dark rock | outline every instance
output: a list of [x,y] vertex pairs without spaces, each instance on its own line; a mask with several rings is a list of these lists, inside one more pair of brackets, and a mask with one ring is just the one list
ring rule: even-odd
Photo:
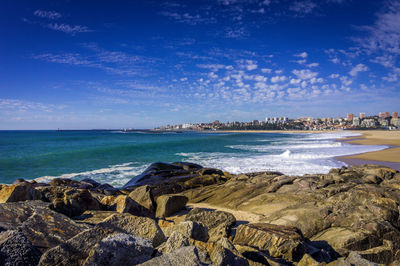
[[61,186],[78,187],[80,184],[80,182],[78,181],[66,178],[54,178],[48,183],[52,186]]
[[99,242],[106,237],[119,233],[129,234],[149,239],[153,246],[155,247],[161,244],[165,239],[164,235],[155,221],[146,217],[139,217],[128,214],[115,214],[97,225],[91,229],[84,231],[60,245],[48,250],[47,252],[42,255],[39,265],[82,265],[89,256],[91,251],[95,246]]
[[70,189],[65,191],[62,198],[55,198],[52,202],[52,208],[56,211],[64,214],[70,217],[78,216],[87,210],[101,210],[102,206],[98,200],[94,198],[88,190]]
[[90,226],[82,224],[78,224],[66,216],[49,209],[49,204],[41,201],[25,201],[21,202],[0,204],[0,226],[8,230],[19,230],[24,234],[33,245],[43,250],[53,247],[69,239],[84,230],[90,228]]
[[111,185],[106,183],[104,184],[102,184],[96,187],[97,191],[98,190],[112,189],[115,188]]
[[26,236],[22,232],[16,231],[7,231],[0,234],[0,265],[11,266],[35,266],[37,265],[42,254],[37,248],[33,246]]
[[177,212],[185,208],[188,198],[184,196],[178,195],[162,195],[157,198],[157,205],[156,216],[158,217],[162,217],[162,218],[170,216],[176,212]]
[[300,230],[296,228],[263,223],[257,223],[255,224],[251,224],[239,225],[237,229],[234,241],[234,244],[245,245],[253,247],[266,252],[273,257],[282,258],[291,261],[299,261],[307,250],[305,243],[305,240]]
[[147,239],[122,233],[118,233],[107,237],[103,239],[98,243],[94,247],[90,252],[89,255],[83,265],[135,265],[146,261],[151,259],[153,251],[152,243]]
[[146,266],[159,266],[157,265],[163,266],[168,265],[172,266],[177,265],[187,266],[194,265],[208,265],[207,260],[207,253],[199,252],[197,248],[192,246],[187,247],[183,247],[176,250],[170,253],[164,254],[161,256],[156,257],[139,265]]
[[129,195],[130,198],[145,208],[154,213],[156,209],[156,206],[152,192],[151,187],[147,185],[143,186],[141,186],[133,190]]
[[203,168],[202,166],[194,163],[186,162],[173,162],[172,164],[180,166],[185,170],[199,169]]
[[106,195],[120,195],[121,193],[119,189],[115,188],[107,188],[103,190],[103,193]]
[[82,184],[89,184],[93,187],[91,188],[96,188],[101,185],[100,183],[92,179],[88,178],[84,179],[79,182]]

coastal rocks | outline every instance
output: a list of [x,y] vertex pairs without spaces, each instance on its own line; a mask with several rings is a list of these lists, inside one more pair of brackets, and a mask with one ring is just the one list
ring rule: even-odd
[[273,257],[283,258],[290,261],[299,261],[307,250],[305,243],[305,240],[300,230],[296,228],[263,223],[259,223],[255,224],[238,225],[236,235],[234,240],[234,244],[247,245],[258,249],[262,251],[266,251]]
[[184,266],[195,265],[208,265],[210,261],[209,261],[205,252],[199,251],[196,247],[192,246],[183,247],[176,250],[170,253],[164,254],[160,256],[156,257],[141,264],[141,266],[171,266],[180,265]]
[[162,218],[167,217],[185,208],[188,198],[184,196],[178,195],[162,195],[157,198],[157,203],[156,216]]
[[211,241],[216,241],[221,237],[228,237],[231,228],[236,222],[235,217],[231,213],[220,211],[206,211],[199,208],[194,208],[187,214],[185,220],[188,221],[193,221],[198,222],[202,224],[208,228],[208,232],[211,239]]
[[107,237],[119,233],[129,234],[134,236],[138,236],[149,240],[153,247],[160,245],[165,239],[164,235],[155,221],[146,217],[140,217],[127,214],[115,214],[97,225],[91,229],[84,231],[65,242],[47,251],[41,258],[39,265],[81,265],[86,261],[95,245]]
[[177,232],[183,235],[188,238],[191,238],[197,240],[207,242],[209,237],[207,227],[204,226],[200,223],[195,222],[191,221],[186,221],[178,224],[167,227],[163,227],[162,229],[164,233],[166,236],[170,236],[175,232]]
[[151,242],[147,239],[122,233],[118,233],[107,237],[103,239],[98,243],[94,247],[90,252],[88,257],[83,265],[87,266],[92,265],[134,265],[150,260],[153,252],[153,248]]
[[0,234],[0,265],[9,266],[19,265],[30,266],[35,266],[37,265],[42,254],[37,248],[32,245],[32,244],[22,232],[16,231],[7,231]]
[[58,197],[53,199],[51,208],[56,211],[64,214],[70,217],[76,216],[82,214],[86,210],[101,210],[102,208],[100,202],[92,196],[90,192],[87,190],[73,189],[69,189],[64,192],[62,197]]
[[82,214],[78,216],[72,217],[73,220],[78,223],[85,223],[91,225],[95,225],[101,222],[107,218],[115,214],[115,211],[94,211],[88,210],[90,211],[86,211]]
[[177,249],[182,247],[189,246],[189,239],[183,234],[178,231],[173,231],[169,236],[167,241],[165,242],[157,248],[157,251],[163,254],[172,252],[173,251]]
[[61,186],[76,187],[80,186],[80,182],[78,181],[67,178],[53,178],[49,183],[50,186]]
[[41,199],[41,195],[40,191],[36,190],[30,183],[22,182],[23,183],[18,183],[14,185],[9,185],[11,186],[4,185],[0,187],[0,203],[15,202],[20,201],[33,200],[37,200]]
[[107,206],[108,210],[112,210],[117,212],[120,213],[129,213],[133,215],[142,216],[152,217],[153,213],[149,210],[139,204],[128,196],[124,195],[120,195],[118,196],[107,196],[102,199],[101,202],[103,205]]
[[150,186],[146,185],[145,186],[141,186],[133,190],[129,195],[130,198],[145,208],[154,213],[156,209],[156,206],[151,188]]
[[64,215],[49,209],[49,204],[41,201],[23,201],[25,202],[20,202],[0,204],[0,227],[1,227],[7,230],[18,230],[22,232],[34,246],[38,247],[43,250],[53,247],[69,239],[84,230],[90,228],[88,225],[78,224]]

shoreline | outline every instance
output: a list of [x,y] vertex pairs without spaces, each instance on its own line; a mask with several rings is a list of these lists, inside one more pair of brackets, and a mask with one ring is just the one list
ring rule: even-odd
[[376,164],[385,166],[390,167],[397,170],[400,170],[400,131],[373,131],[351,131],[349,132],[362,134],[361,136],[341,138],[336,141],[344,142],[355,145],[385,145],[389,147],[382,150],[370,152],[355,154],[352,155],[335,157],[335,159],[345,163],[348,165]]

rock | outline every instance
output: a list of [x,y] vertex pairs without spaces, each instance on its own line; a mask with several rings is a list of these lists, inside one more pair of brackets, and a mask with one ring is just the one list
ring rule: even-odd
[[378,264],[374,263],[371,262],[361,257],[358,253],[353,251],[354,252],[350,252],[348,256],[344,261],[352,265],[363,266],[378,266]]
[[231,242],[226,238],[220,238],[216,243],[215,247],[212,250],[208,249],[209,254],[210,258],[214,265],[249,265],[249,264],[246,259],[242,257],[240,253],[239,253]]
[[145,186],[141,186],[133,190],[129,195],[130,198],[145,208],[154,213],[156,209],[156,206],[150,186],[146,185]]
[[187,215],[185,219],[187,221],[195,221],[201,223],[207,227],[209,235],[212,241],[216,241],[221,237],[228,237],[231,227],[236,223],[236,219],[231,213],[220,211],[206,211],[199,208],[193,208]]
[[19,201],[34,200],[40,200],[41,198],[41,192],[33,188],[32,184],[23,182],[14,185],[6,186],[6,185],[1,187],[0,194],[0,203],[15,202]]
[[321,265],[320,263],[316,261],[313,257],[308,254],[304,254],[302,258],[298,263],[297,266],[316,266]]
[[94,180],[89,178],[86,178],[80,181],[81,184],[87,184],[91,186],[92,188],[96,188],[101,185],[100,183]]
[[42,255],[39,265],[82,265],[85,261],[96,244],[106,237],[119,233],[129,234],[148,239],[152,243],[153,247],[160,245],[165,239],[164,235],[155,221],[149,218],[145,217],[134,216],[129,214],[115,214],[97,225],[91,229],[84,231],[62,244],[50,249]]
[[173,231],[168,238],[168,240],[159,246],[157,249],[161,254],[169,253],[175,250],[185,246],[189,246],[189,241],[188,237],[177,231]]
[[183,247],[176,250],[170,253],[164,254],[160,256],[156,257],[139,265],[146,266],[174,266],[179,265],[183,266],[202,265],[208,265],[207,261],[207,257],[206,253],[198,251],[196,247],[191,246],[187,247]]
[[88,257],[83,265],[134,265],[150,260],[152,255],[153,251],[152,243],[148,240],[140,237],[122,233],[118,233],[107,237],[103,239],[98,243],[94,247],[90,252]]
[[78,181],[66,178],[54,178],[48,183],[52,186],[61,186],[78,187],[80,184],[80,182]]
[[237,229],[234,244],[247,245],[269,253],[272,257],[283,258],[290,261],[299,261],[307,250],[307,248],[304,242],[305,240],[300,230],[294,227],[281,226],[263,223],[256,223],[254,224],[249,224],[239,225]]
[[101,201],[101,203],[107,206],[109,210],[113,210],[118,212],[121,213],[129,213],[133,215],[139,216],[154,217],[153,213],[133,200],[128,196],[124,195],[121,195],[117,196],[108,196],[104,197]]
[[199,169],[203,168],[202,166],[194,163],[186,162],[173,162],[172,164],[174,165],[181,166],[184,170]]
[[62,198],[55,198],[52,202],[52,208],[56,211],[64,214],[70,217],[78,216],[87,210],[101,210],[102,206],[98,200],[94,198],[88,190],[70,189],[65,191]]
[[115,211],[96,211],[88,210],[90,211],[86,211],[82,214],[78,216],[72,217],[72,219],[78,223],[84,223],[92,225],[95,225],[101,222],[105,219],[115,214]]
[[19,230],[24,234],[33,245],[43,250],[53,247],[71,238],[77,234],[91,227],[83,224],[78,224],[66,216],[49,209],[49,204],[41,201],[23,201],[25,202],[5,203],[0,205],[0,227],[9,230]]
[[16,231],[7,231],[0,234],[0,264],[7,266],[21,265],[28,266],[35,266],[37,265],[42,254],[37,248],[33,246],[26,236],[22,232]]
[[179,195],[162,195],[157,198],[157,203],[156,216],[158,217],[162,217],[162,218],[170,216],[176,212],[180,211],[180,210],[184,209],[188,200],[187,197]]
[[186,237],[205,242],[208,241],[208,232],[206,227],[199,223],[190,221],[186,221],[178,224],[167,227],[162,228],[163,231],[166,236],[170,236],[174,231],[178,232],[182,234]]

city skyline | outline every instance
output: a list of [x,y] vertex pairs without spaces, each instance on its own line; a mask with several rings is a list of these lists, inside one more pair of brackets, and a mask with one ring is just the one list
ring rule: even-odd
[[400,68],[399,64],[400,46],[400,1],[317,0],[215,0],[191,1],[175,0],[163,2],[153,0],[128,2],[122,1],[46,1],[3,1],[0,11],[2,42],[0,52],[0,129],[41,129],[152,128],[168,124],[194,123],[198,121],[244,121],[267,116],[308,117],[336,117],[350,113],[358,115],[361,109],[367,115],[384,111],[394,112],[400,104]]

